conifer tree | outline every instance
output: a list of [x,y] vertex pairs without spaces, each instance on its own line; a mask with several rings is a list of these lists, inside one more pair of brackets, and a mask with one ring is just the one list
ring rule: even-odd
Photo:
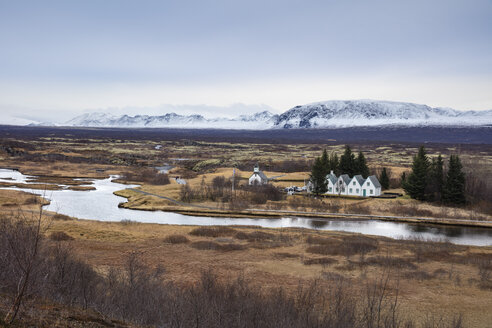
[[330,172],[330,166],[329,168],[330,163],[329,162],[329,158],[326,149],[324,149],[321,157],[320,158],[321,164],[320,164],[323,168],[325,176]]
[[320,157],[317,157],[314,162],[310,176],[310,181],[312,185],[312,192],[316,195],[326,193],[327,189],[326,170],[325,172],[326,168],[323,165],[322,161]]
[[450,204],[461,205],[466,202],[465,191],[465,176],[462,170],[462,165],[458,156],[459,155],[451,155],[449,161],[449,168],[447,173],[446,180],[443,187],[443,191],[442,200],[446,203]]
[[344,154],[340,157],[339,168],[341,174],[347,174],[351,176],[355,175],[356,169],[356,165],[355,156],[352,152],[350,146],[346,145],[345,147]]
[[366,178],[370,175],[366,160],[364,155],[360,150],[356,159],[355,165],[356,169],[354,173],[354,175],[359,174]]
[[381,175],[380,173],[379,181],[383,189],[385,190],[389,188],[389,176],[387,172],[387,169],[384,167],[382,170]]
[[442,192],[444,181],[444,170],[443,168],[444,164],[440,153],[437,158],[433,158],[432,161],[431,168],[428,181],[428,188],[426,192],[428,200],[432,200],[439,201],[442,199]]
[[402,174],[400,176],[400,185],[403,189],[403,186],[406,180],[406,172],[402,172]]
[[429,172],[430,163],[425,151],[425,149],[422,145],[419,149],[418,153],[413,159],[412,172],[406,178],[402,183],[403,188],[406,192],[411,198],[423,201],[427,200],[426,195],[427,180]]
[[330,154],[329,161],[329,167],[328,174],[330,171],[334,171],[334,174],[338,176],[339,174],[340,176],[339,163],[339,159],[337,154],[333,152]]

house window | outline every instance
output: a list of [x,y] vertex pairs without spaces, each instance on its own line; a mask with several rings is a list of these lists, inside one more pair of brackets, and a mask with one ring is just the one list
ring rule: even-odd
[[330,193],[332,191],[332,187],[328,187],[330,188],[328,189]]
[[351,187],[349,191],[350,191],[351,194],[352,192],[352,188]]
[[373,190],[371,188],[370,193],[371,194],[373,194]]
[[371,185],[370,184],[370,182],[367,182],[367,186]]
[[353,181],[353,185],[357,184],[355,183],[357,182]]
[[359,189],[356,189],[356,193],[359,193]]

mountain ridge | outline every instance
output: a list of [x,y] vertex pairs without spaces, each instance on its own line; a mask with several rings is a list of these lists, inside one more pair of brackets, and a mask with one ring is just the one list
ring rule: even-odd
[[66,122],[65,126],[94,127],[118,127],[141,128],[150,127],[191,128],[240,129],[299,129],[328,128],[401,125],[406,126],[483,126],[492,125],[492,110],[478,111],[460,111],[449,108],[435,107],[405,102],[370,100],[334,100],[319,102],[296,106],[280,114],[274,114],[266,110],[249,115],[241,115],[235,118],[206,118],[200,114],[188,115],[181,115],[173,112],[160,115],[125,115],[117,116],[107,113],[87,113],[76,117]]

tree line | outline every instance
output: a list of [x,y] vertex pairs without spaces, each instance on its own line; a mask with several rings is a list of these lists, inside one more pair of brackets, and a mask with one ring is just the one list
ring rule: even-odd
[[462,205],[466,203],[465,188],[465,176],[459,155],[450,155],[447,171],[445,170],[444,163],[441,154],[431,160],[429,158],[424,147],[425,146],[421,146],[417,154],[413,158],[412,170],[408,176],[402,174],[402,186],[405,191],[411,198],[422,201],[433,201],[442,202],[448,204]]

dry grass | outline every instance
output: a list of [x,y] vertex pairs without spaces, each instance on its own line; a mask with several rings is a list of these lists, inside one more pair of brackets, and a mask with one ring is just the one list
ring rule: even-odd
[[174,235],[170,235],[163,239],[165,243],[175,244],[179,244],[188,243],[190,242],[188,238],[186,236],[177,234],[172,234]]

